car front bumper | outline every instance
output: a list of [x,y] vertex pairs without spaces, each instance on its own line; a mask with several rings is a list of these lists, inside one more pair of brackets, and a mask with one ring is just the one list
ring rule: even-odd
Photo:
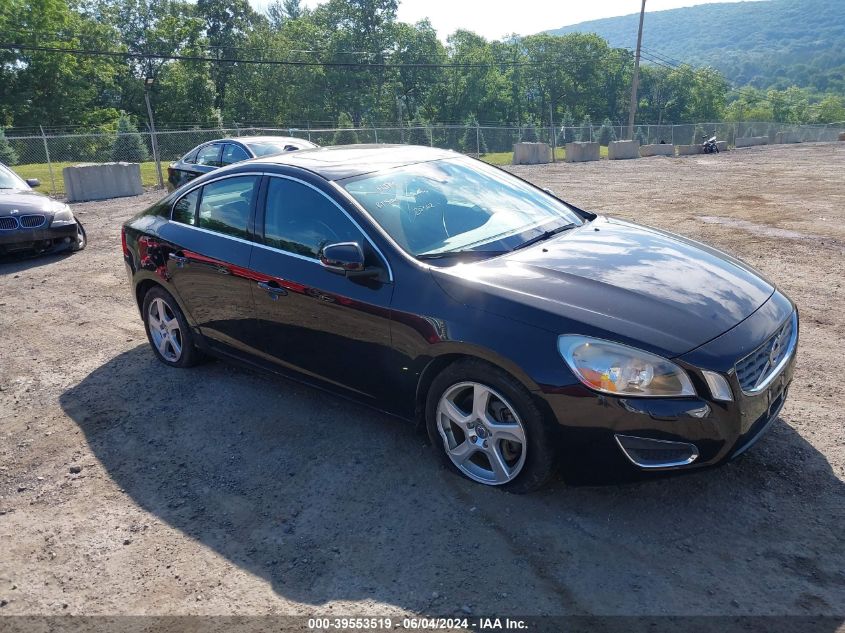
[[[796,309],[784,295],[776,292],[764,306],[733,329],[701,347],[673,360],[686,369],[701,397],[680,399],[650,398],[625,398],[598,394],[579,384],[557,389],[545,389],[541,396],[560,425],[565,466],[571,465],[580,471],[604,468],[611,472],[691,470],[723,463],[741,455],[759,439],[777,418],[785,402],[794,372],[798,334],[783,364],[764,390],[751,394],[743,392],[734,369],[735,363],[767,340]],[[719,372],[729,381],[734,399],[728,402],[712,400],[701,369]]]
[[78,237],[77,224],[75,223],[66,226],[31,229],[21,228],[8,231],[0,231],[0,254],[8,254],[19,252],[35,251],[40,252],[49,251],[53,252],[68,249],[76,244]]

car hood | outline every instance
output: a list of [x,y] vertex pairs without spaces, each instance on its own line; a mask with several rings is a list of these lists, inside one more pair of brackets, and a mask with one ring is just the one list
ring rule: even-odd
[[433,271],[436,280],[448,294],[467,305],[561,333],[579,333],[632,344],[670,357],[683,354],[731,329],[758,309],[774,293],[774,286],[747,265],[703,244],[666,232],[615,219],[599,217],[592,222],[531,247],[492,259]]
[[30,213],[49,214],[55,213],[61,205],[44,195],[36,192],[17,189],[0,189],[0,216],[7,216],[14,213],[14,215],[22,215]]

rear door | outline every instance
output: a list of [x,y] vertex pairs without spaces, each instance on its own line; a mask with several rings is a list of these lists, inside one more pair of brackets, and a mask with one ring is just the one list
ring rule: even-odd
[[210,344],[222,351],[239,355],[250,352],[254,341],[255,327],[252,287],[253,279],[248,268],[253,246],[251,240],[255,209],[261,182],[260,174],[237,174],[209,182],[183,195],[173,206],[171,220],[160,231],[160,236],[166,240],[167,274],[193,321]]
[[[330,192],[301,180],[288,177],[268,176],[262,218],[259,212],[256,233],[261,245],[254,247],[251,268],[263,278],[252,286],[263,352],[273,362],[372,398],[380,398],[390,386],[385,379],[390,356],[390,304],[393,286],[387,262]],[[379,267],[383,272],[378,278],[350,278],[331,272],[322,266],[318,258],[319,248],[325,244],[356,241],[365,252],[368,265]]]

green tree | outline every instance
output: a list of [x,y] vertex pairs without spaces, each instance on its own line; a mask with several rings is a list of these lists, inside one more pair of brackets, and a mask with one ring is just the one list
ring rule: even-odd
[[609,118],[605,118],[599,131],[598,138],[598,142],[603,146],[607,146],[611,141],[615,141],[617,137],[611,121]]
[[590,115],[585,115],[581,123],[579,133],[579,141],[584,142],[589,142],[593,140],[592,133],[592,121]]
[[845,121],[845,104],[842,97],[833,95],[828,95],[822,99],[815,109],[815,121],[819,123],[837,123]]
[[117,127],[117,134],[111,149],[111,159],[116,162],[123,162],[141,163],[149,160],[149,154],[144,141],[139,133],[137,128],[125,112],[121,112]]
[[474,117],[470,117],[465,124],[465,131],[461,143],[461,147],[464,152],[469,153],[482,155],[488,153],[488,149],[484,135],[478,125],[478,120]]
[[644,131],[641,126],[637,126],[634,138],[638,141],[640,145],[645,145],[648,141],[647,137]]
[[0,163],[8,165],[14,165],[18,163],[18,154],[9,142],[2,127],[0,127]]
[[431,140],[429,137],[429,130],[425,121],[424,121],[418,116],[411,121],[408,138],[408,142],[413,145],[429,145]]
[[539,137],[538,130],[536,125],[534,122],[530,122],[522,128],[520,142],[539,142]]
[[566,108],[561,123],[561,130],[558,138],[558,142],[564,145],[573,142],[575,139],[575,132],[574,128],[575,124],[573,116],[570,110]]
[[339,117],[337,126],[339,129],[335,133],[332,141],[333,145],[342,145],[359,144],[359,139],[357,133],[354,129],[354,127],[352,119],[348,113],[342,112]]

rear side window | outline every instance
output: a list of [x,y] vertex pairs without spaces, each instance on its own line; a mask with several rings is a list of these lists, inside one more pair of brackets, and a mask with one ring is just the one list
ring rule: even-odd
[[194,149],[183,157],[182,162],[189,164],[195,164],[196,160],[199,149]]
[[248,160],[250,157],[242,147],[232,144],[228,144],[224,146],[222,162],[223,166],[243,161]]
[[197,155],[196,164],[214,167],[221,167],[220,156],[221,150],[222,148],[220,144],[213,144],[200,148]]
[[203,187],[198,216],[199,226],[206,229],[244,239],[249,237],[248,228],[251,212],[257,192],[260,178],[256,176],[241,176],[229,178],[208,184]]
[[343,212],[321,193],[301,183],[281,178],[270,178],[267,194],[264,231],[266,244],[292,253],[316,259],[321,247],[328,243],[347,242],[353,241],[362,244],[362,234]]
[[171,219],[176,222],[187,224],[192,226],[196,224],[196,212],[197,204],[201,190],[197,189],[182,197],[177,201],[173,208]]

